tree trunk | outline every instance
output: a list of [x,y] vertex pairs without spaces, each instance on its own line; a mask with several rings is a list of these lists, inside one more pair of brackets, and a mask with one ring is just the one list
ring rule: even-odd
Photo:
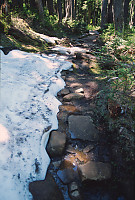
[[36,6],[35,0],[30,0],[30,8],[34,8],[35,10]]
[[47,5],[49,12],[50,15],[53,15],[54,12],[53,7],[53,0],[47,0]]
[[72,0],[66,0],[66,11],[65,22],[66,22],[68,17],[71,17],[71,5],[72,1],[71,3]]
[[101,19],[101,27],[103,30],[106,26],[107,22],[107,10],[108,0],[102,0],[102,6]]
[[62,7],[61,0],[57,0],[58,9],[59,17],[59,23],[63,22],[62,21]]
[[114,20],[115,30],[121,32],[122,32],[122,31],[124,27],[124,4],[123,6],[124,0],[114,0]]
[[113,23],[113,0],[108,0],[108,18],[107,22],[109,23]]
[[134,6],[134,13],[133,22],[133,26],[135,26],[135,4]]
[[75,0],[75,20],[76,18],[77,6],[77,0]]
[[128,25],[129,21],[129,4],[130,0],[125,0],[124,3],[124,26],[126,27]]
[[91,16],[91,6],[89,2],[88,7],[88,24],[90,24]]
[[44,15],[43,14],[43,7],[42,0],[35,0],[35,1],[37,4],[38,9],[40,17],[42,17],[42,19]]
[[74,20],[75,16],[74,9],[74,0],[70,0],[72,1],[71,6],[71,20]]
[[134,13],[135,7],[134,9],[135,5],[135,0],[131,0],[130,14],[130,21],[129,24],[131,29],[134,23],[135,23],[134,20]]

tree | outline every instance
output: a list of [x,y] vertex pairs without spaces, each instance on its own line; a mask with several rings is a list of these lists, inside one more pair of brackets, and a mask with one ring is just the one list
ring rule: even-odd
[[113,0],[108,0],[108,17],[107,22],[109,23],[113,23]]
[[57,0],[58,11],[59,15],[59,23],[63,22],[62,21],[62,7],[61,0]]
[[124,27],[124,0],[114,0],[114,20],[115,30],[121,32],[122,32],[122,31]]
[[132,27],[135,23],[134,21],[135,15],[134,11],[135,13],[135,0],[131,0],[130,13],[130,21],[129,24],[131,29]]
[[102,5],[101,18],[101,28],[104,29],[107,23],[107,10],[108,0],[104,0],[102,1]]
[[54,12],[53,7],[53,0],[47,0],[47,5],[49,12],[50,15],[53,15]]
[[129,4],[130,0],[124,0],[124,26],[127,26],[129,22]]
[[34,1],[38,4],[37,5],[39,12],[40,17],[41,17],[45,16],[43,14],[43,7],[42,0],[36,0]]

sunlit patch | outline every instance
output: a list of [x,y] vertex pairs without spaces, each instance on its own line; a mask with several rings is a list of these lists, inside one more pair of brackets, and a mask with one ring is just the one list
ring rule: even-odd
[[7,142],[9,140],[9,136],[8,131],[1,123],[0,126],[0,142]]

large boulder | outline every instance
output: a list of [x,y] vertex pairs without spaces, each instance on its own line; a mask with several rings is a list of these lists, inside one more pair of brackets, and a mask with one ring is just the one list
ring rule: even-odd
[[98,131],[95,127],[90,116],[85,116],[77,115],[79,116],[72,115],[70,117],[69,115],[68,121],[69,127],[69,131],[71,134],[71,138],[74,139],[78,139],[92,141],[98,141],[99,137],[99,135]]
[[109,179],[111,178],[111,165],[109,163],[105,163],[99,162],[90,161],[85,164],[81,165],[79,165],[79,169],[81,177],[81,179],[82,181],[91,180],[99,181]]
[[66,140],[66,134],[64,132],[56,131],[52,131],[50,135],[50,137],[49,141],[47,145],[47,153],[48,153],[50,157],[60,156],[62,155],[65,148]]
[[51,174],[47,174],[46,179],[41,181],[35,181],[30,183],[29,186],[29,190],[32,194],[33,196],[33,200],[64,200],[63,194],[62,193],[58,187],[54,179]]

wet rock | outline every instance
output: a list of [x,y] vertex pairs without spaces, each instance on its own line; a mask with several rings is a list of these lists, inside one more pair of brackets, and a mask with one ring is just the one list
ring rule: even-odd
[[72,105],[61,105],[60,107],[59,105],[59,110],[63,112],[64,111],[68,112],[69,113],[75,113],[80,111],[76,106]]
[[92,122],[92,120],[90,116],[78,116],[80,115],[76,116],[72,115],[70,117],[69,115],[68,121],[69,127],[69,131],[71,134],[71,138],[74,139],[78,139],[92,141],[98,141],[99,137],[99,135],[98,130],[97,130]]
[[75,182],[73,182],[69,184],[68,187],[69,195],[71,199],[72,200],[81,200],[81,197],[78,184]]
[[84,94],[80,93],[71,93],[69,94],[64,96],[63,100],[66,101],[68,101],[80,99],[84,98]]
[[57,174],[60,179],[64,184],[68,184],[74,181],[79,179],[78,170],[77,172],[77,167],[75,166],[73,167],[66,167],[59,170],[58,170]]
[[98,162],[88,161],[90,162],[85,163],[87,164],[79,165],[79,168],[81,176],[82,181],[89,180],[96,180],[94,181],[98,180],[99,181],[109,179],[111,178],[111,165],[107,163]]
[[50,135],[50,137],[49,141],[47,145],[47,151],[50,157],[60,156],[62,155],[65,148],[66,140],[66,134],[63,132],[56,131],[52,131]]
[[42,181],[35,181],[30,183],[29,186],[29,190],[32,194],[33,196],[33,200],[64,200],[63,194],[62,193],[58,187],[54,179],[51,175],[52,174],[47,174],[46,179]]

